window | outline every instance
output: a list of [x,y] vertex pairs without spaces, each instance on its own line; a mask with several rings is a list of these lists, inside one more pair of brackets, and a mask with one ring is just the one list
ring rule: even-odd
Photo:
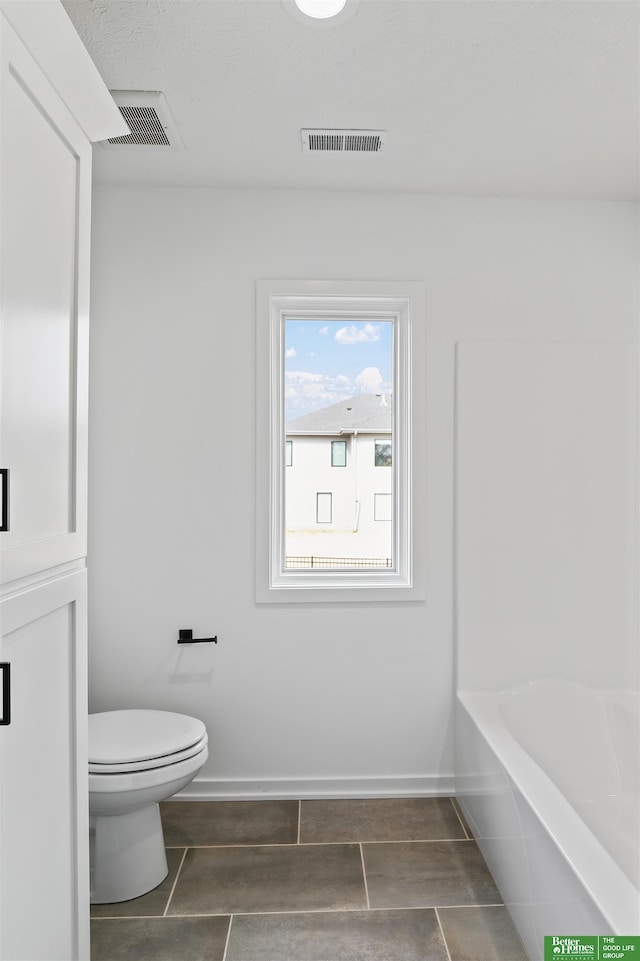
[[390,494],[382,493],[374,493],[374,518],[376,522],[385,521],[389,522],[392,521],[392,499]]
[[392,447],[390,439],[376,439],[374,442],[374,465],[377,467],[392,467]]
[[318,492],[316,495],[316,523],[321,524],[332,524],[332,494],[329,492]]
[[346,467],[347,449],[346,441],[333,441],[331,444],[331,467]]
[[[413,494],[425,481],[424,431],[412,431],[413,412],[424,408],[424,285],[410,282],[335,282],[285,280],[258,282],[257,341],[257,544],[257,601],[262,602],[421,600],[424,592],[422,539],[412,537],[413,528],[422,529],[415,512],[422,512],[422,499]],[[298,549],[306,524],[314,536],[313,553],[322,564],[305,564],[305,550]],[[387,540],[368,557],[362,558],[365,530]],[[316,405],[313,409],[295,405],[296,391],[302,384]],[[317,366],[330,341],[336,345],[330,356],[341,359],[331,368]],[[359,376],[346,366],[346,357],[359,359]],[[329,558],[317,548],[330,540],[335,549]],[[361,546],[357,554],[336,546],[343,541]],[[296,468],[290,472],[283,469],[292,463],[293,439],[296,443]],[[331,440],[330,433],[345,435],[345,439]],[[336,429],[335,412],[341,413]]]

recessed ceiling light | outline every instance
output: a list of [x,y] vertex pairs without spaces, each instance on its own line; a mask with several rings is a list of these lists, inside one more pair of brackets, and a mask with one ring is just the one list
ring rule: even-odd
[[281,0],[282,4],[289,14],[299,23],[309,27],[324,29],[342,25],[353,16],[358,6],[360,0]]
[[346,0],[295,0],[296,5],[303,14],[318,19],[327,19],[337,15],[342,11],[346,4]]

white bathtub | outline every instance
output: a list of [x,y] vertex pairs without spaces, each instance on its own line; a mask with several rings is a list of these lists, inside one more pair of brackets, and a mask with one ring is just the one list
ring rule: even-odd
[[544,935],[640,934],[639,848],[640,818],[639,798],[640,762],[638,696],[627,692],[598,692],[569,681],[544,678],[503,693],[459,693],[456,724],[456,785],[460,804],[519,931],[531,961],[542,961]]

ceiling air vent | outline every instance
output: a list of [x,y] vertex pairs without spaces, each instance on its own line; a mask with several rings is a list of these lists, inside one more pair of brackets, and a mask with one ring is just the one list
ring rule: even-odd
[[179,135],[163,94],[158,91],[116,91],[110,92],[130,130],[128,135],[111,138],[102,142],[103,146],[110,149],[120,149],[124,147],[152,147],[164,150],[183,149],[184,145]]
[[337,152],[378,153],[383,149],[386,139],[386,131],[378,130],[348,129],[339,129],[323,128],[321,129],[305,129],[301,130],[303,151],[314,152]]

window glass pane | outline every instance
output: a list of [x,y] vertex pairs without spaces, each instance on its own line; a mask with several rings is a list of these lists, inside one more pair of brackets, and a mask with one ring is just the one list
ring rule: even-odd
[[334,467],[346,467],[346,441],[333,441],[331,445],[331,465]]
[[[376,465],[391,466],[394,400],[394,321],[390,319],[356,319],[288,317],[284,321],[284,430],[287,443],[295,440],[296,458],[284,480],[284,568],[306,567],[308,557],[330,569],[376,569],[393,564],[393,473],[375,470]],[[374,494],[385,495],[384,519],[392,522],[380,524],[376,514]],[[326,456],[329,441],[332,456]]]
[[376,467],[392,467],[392,451],[391,438],[386,439],[376,439],[374,446],[374,463]]

